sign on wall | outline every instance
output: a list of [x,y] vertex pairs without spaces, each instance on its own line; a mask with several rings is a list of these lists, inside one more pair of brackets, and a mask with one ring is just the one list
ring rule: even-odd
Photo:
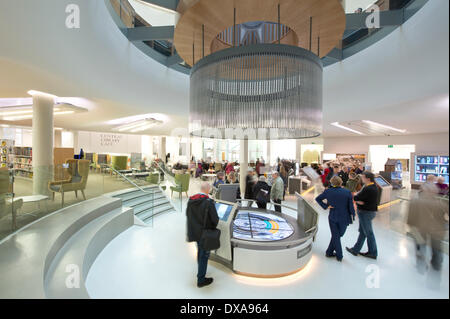
[[79,132],[78,143],[85,151],[99,153],[115,153],[122,154],[141,153],[141,135],[133,135],[110,133],[86,132]]

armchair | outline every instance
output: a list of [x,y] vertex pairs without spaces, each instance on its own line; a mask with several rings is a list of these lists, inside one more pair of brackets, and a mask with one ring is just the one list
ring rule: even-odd
[[84,191],[86,187],[89,171],[90,162],[87,160],[78,160],[70,159],[65,162],[70,165],[69,166],[68,172],[70,176],[68,179],[57,181],[49,182],[48,187],[52,195],[52,199],[54,200],[56,191],[57,192],[61,193],[62,199],[62,207],[64,207],[64,192],[74,191],[77,198],[80,190],[82,194],[85,201],[86,197]]
[[190,176],[190,174],[186,173],[184,174],[175,174],[175,181],[176,185],[170,187],[171,191],[171,196],[172,196],[174,191],[179,193],[181,198],[183,192],[185,192],[187,197],[188,195]]

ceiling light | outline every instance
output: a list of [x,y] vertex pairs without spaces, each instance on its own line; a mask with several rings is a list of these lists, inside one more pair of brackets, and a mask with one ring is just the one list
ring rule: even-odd
[[339,128],[355,133],[361,135],[366,135],[363,133],[358,131],[344,126],[339,124],[338,122],[335,122],[330,124],[332,125]]
[[[3,118],[4,120],[13,121],[28,119],[32,119],[33,118],[33,114],[26,114],[28,115],[24,115],[5,117]],[[54,112],[54,115],[59,115],[72,114],[75,112],[73,111],[60,111],[58,112]]]
[[148,118],[140,120],[131,122],[130,122],[115,128],[121,132],[125,131],[136,132],[142,131],[147,129],[157,124],[161,124],[164,122],[155,119],[153,118]]
[[59,115],[72,114],[76,112],[74,111],[60,111],[58,112],[54,112],[54,115]]
[[34,111],[31,109],[27,110],[15,111],[4,112],[0,111],[0,115],[3,116],[13,115],[26,114],[32,113]]
[[130,132],[135,133],[133,132],[138,132],[146,130],[156,125],[156,123],[150,123],[152,124],[148,124],[144,126],[142,126],[140,127],[130,131]]
[[401,129],[396,128],[386,125],[371,121],[367,120],[363,120],[364,123],[380,127],[387,129],[389,129],[397,132],[404,133],[407,131],[403,129]]
[[34,103],[32,103],[32,98],[27,98],[0,98],[0,109],[3,107],[7,108],[8,107],[26,106],[30,106]]
[[139,121],[139,122],[126,125],[122,126],[117,129],[120,131],[125,131],[137,128],[147,124],[145,121]]

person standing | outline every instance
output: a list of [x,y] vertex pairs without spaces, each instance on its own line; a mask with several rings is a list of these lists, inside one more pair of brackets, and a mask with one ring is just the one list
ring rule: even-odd
[[[226,179],[226,184],[235,184],[239,185],[239,183],[237,179],[235,171],[231,171]],[[239,199],[241,199],[241,196],[240,187],[238,187],[237,190],[236,198]]]
[[280,204],[278,205],[274,205],[275,207],[275,211],[282,213],[281,212],[281,205],[280,207],[283,198],[284,190],[284,183],[281,177],[279,172],[276,171],[272,173],[273,183],[272,187],[271,188],[270,199],[276,204]]
[[[365,172],[361,175],[363,184],[365,185],[359,193],[355,195],[354,199],[357,205],[359,221],[359,236],[353,248],[346,247],[347,251],[356,256],[359,254],[365,257],[376,259],[378,254],[375,236],[373,230],[372,221],[375,217],[378,209],[378,188],[375,184],[375,177],[373,173],[369,172]],[[367,238],[368,252],[360,253],[360,252]]]
[[349,175],[348,168],[347,166],[343,166],[339,172],[338,175],[342,180],[343,184],[341,184],[345,187],[349,179]]
[[267,204],[270,200],[270,186],[267,184],[266,179],[264,176],[260,176],[258,182],[254,185],[253,190],[253,194],[255,194],[255,197],[258,208],[262,209],[266,209],[267,208]]
[[253,199],[253,191],[252,191],[254,183],[253,184],[253,179],[254,175],[253,170],[250,168],[249,167],[246,177],[245,199]]
[[197,261],[198,265],[197,282],[197,287],[200,288],[209,285],[213,282],[213,278],[207,278],[206,276],[208,260],[211,252],[204,249],[201,242],[202,234],[204,229],[216,229],[219,219],[214,202],[208,195],[211,190],[211,185],[207,182],[203,182],[201,185],[201,192],[189,198],[186,210],[187,222],[187,242],[197,242]]
[[331,234],[331,240],[326,253],[326,257],[335,257],[340,263],[343,258],[341,239],[345,233],[346,229],[355,219],[355,211],[353,203],[353,196],[349,190],[342,187],[343,183],[341,177],[335,176],[330,181],[331,187],[327,189],[320,195],[316,199],[317,203],[324,209],[330,209],[329,218],[329,223]]
[[323,174],[321,175],[322,183],[324,187],[328,187],[328,182],[327,177],[331,170],[330,169],[330,165],[325,163],[323,166]]

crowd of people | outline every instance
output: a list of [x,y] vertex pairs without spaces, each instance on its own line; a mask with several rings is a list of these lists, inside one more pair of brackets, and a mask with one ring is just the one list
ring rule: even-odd
[[[375,176],[372,172],[366,171],[362,163],[356,163],[349,166],[334,162],[321,165],[316,163],[311,166],[318,174],[325,189],[315,200],[324,210],[329,210],[328,219],[331,235],[331,240],[325,253],[326,257],[335,258],[338,262],[342,261],[344,256],[341,241],[349,225],[353,223],[357,216],[359,225],[358,230],[359,234],[353,246],[346,247],[346,251],[355,256],[377,259],[379,253],[372,223],[377,214],[380,198],[380,189],[375,182]],[[434,270],[440,270],[442,262],[441,242],[448,229],[448,201],[443,204],[439,201],[439,196],[448,196],[449,188],[443,179],[430,175],[417,196],[411,202],[407,223],[416,242],[417,262],[419,268],[426,269],[425,263],[427,240],[430,239],[432,254],[431,264]],[[265,166],[264,161],[258,159],[254,168],[249,168],[245,177],[245,190],[242,199],[250,199],[250,206],[254,201],[259,209],[267,209],[268,204],[273,203],[275,212],[281,212],[282,205],[286,192],[287,181],[289,176],[295,174],[296,166],[295,162],[278,159],[276,167],[266,167],[272,171],[268,175],[265,169],[264,174],[261,168]],[[207,196],[213,187],[218,188],[220,184],[239,184],[238,174],[235,170],[236,163],[222,163],[212,185],[207,182],[202,183],[202,191],[189,199],[188,210],[189,214],[195,214],[191,208],[198,205],[204,205],[206,210],[201,216],[188,216],[188,231],[191,235],[190,241],[196,241],[198,246],[198,286],[202,287],[211,284],[213,279],[205,277],[209,252],[202,248],[200,229],[202,221],[209,218],[211,225],[217,224],[217,220],[214,207]],[[214,163],[206,163],[202,161],[197,164],[196,175],[201,176],[202,172],[212,171],[219,166]],[[362,252],[363,246],[367,242],[368,251]],[[241,199],[241,192],[238,186],[238,194],[237,198]]]
[[[347,227],[355,221],[355,216],[358,215],[359,225],[359,235],[353,247],[346,247],[347,251],[355,256],[362,256],[373,259],[377,259],[378,251],[372,224],[378,210],[380,189],[375,182],[375,175],[367,171],[360,165],[356,165],[350,168],[334,163],[330,165],[315,165],[316,172],[321,176],[325,191],[316,198],[317,203],[323,208],[330,211],[328,217],[331,234],[331,240],[325,255],[329,257],[334,257],[341,262],[343,258],[343,252],[341,244],[341,239],[344,235]],[[439,271],[442,263],[442,250],[440,245],[448,230],[448,196],[449,188],[442,177],[437,177],[429,174],[426,184],[422,185],[418,195],[411,200],[407,223],[416,242],[417,267],[423,272],[426,267],[425,257],[428,238],[430,240],[432,254],[431,265],[433,269]],[[368,248],[368,252],[361,252],[366,240]],[[443,196],[447,199],[442,201]]]

